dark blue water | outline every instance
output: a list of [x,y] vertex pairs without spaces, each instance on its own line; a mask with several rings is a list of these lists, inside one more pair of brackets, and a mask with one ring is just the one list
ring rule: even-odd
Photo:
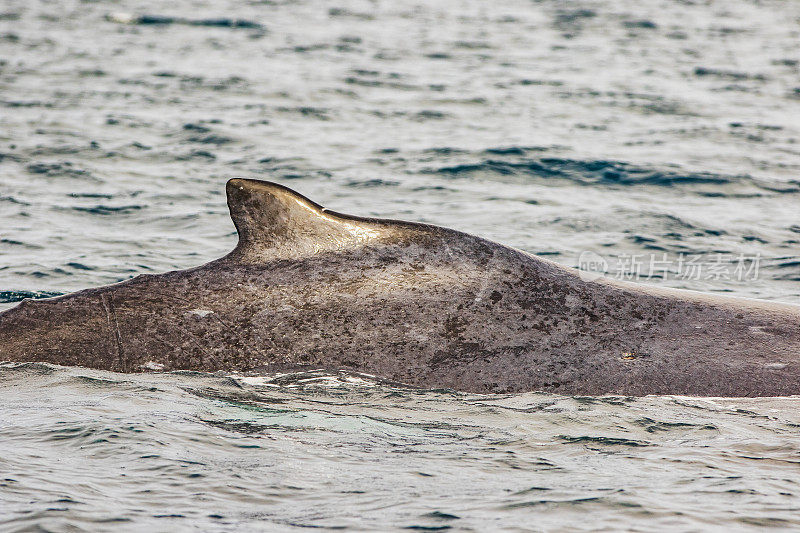
[[[576,267],[598,256],[608,275],[671,286],[800,303],[800,4],[783,1],[551,1],[329,2],[257,1],[6,1],[0,7],[0,310],[26,297],[44,297],[151,273],[197,265],[226,253],[237,240],[222,194],[225,180],[235,175],[278,181],[337,211],[435,223],[469,231]],[[383,530],[408,527],[465,530],[729,529],[797,527],[798,438],[795,400],[593,399],[535,395],[477,397],[449,392],[399,390],[369,378],[349,376],[266,376],[252,383],[237,377],[178,374],[129,376],[29,365],[0,367],[0,522],[5,529],[140,529],[267,530],[311,527]]]

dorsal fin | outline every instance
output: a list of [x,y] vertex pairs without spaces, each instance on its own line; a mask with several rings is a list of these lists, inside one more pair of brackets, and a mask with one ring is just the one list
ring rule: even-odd
[[299,258],[325,251],[349,248],[381,237],[386,229],[385,225],[369,219],[361,219],[332,212],[290,189],[272,182],[240,178],[233,178],[227,182],[226,191],[230,213],[239,235],[239,244],[231,255],[238,260],[250,262],[282,258]]

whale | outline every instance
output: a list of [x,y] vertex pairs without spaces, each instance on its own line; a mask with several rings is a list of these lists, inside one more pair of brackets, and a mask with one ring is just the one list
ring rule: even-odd
[[480,237],[429,224],[354,216],[332,211],[278,183],[234,177],[226,185],[228,207],[238,235],[238,245],[225,256],[195,268],[139,276],[115,284],[39,300],[26,300],[0,314],[0,360],[13,363],[38,362],[129,373],[179,371],[254,373],[324,369],[366,374],[408,386],[478,393],[512,393],[538,391],[571,395],[678,395],[736,397],[800,395],[800,306],[652,286],[599,277],[587,278],[580,271]]

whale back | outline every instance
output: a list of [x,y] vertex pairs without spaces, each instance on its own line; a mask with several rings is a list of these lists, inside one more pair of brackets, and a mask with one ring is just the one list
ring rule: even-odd
[[600,279],[588,282],[566,267],[473,235],[425,224],[356,217],[333,212],[278,184],[235,178],[228,183],[228,204],[241,240],[229,256],[192,269],[140,276],[120,283],[20,305],[0,314],[0,360],[46,362],[128,372],[151,370],[282,371],[303,368],[344,368],[420,386],[484,392],[515,392],[544,390],[566,394],[683,394],[725,396],[800,394],[800,307],[651,288]]

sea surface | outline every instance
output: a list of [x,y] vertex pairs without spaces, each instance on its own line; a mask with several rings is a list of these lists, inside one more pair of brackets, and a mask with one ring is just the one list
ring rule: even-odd
[[[0,5],[0,311],[27,297],[46,297],[157,272],[196,266],[230,251],[237,239],[225,205],[224,182],[233,175],[277,181],[336,211],[440,224],[480,235],[563,263],[645,283],[800,303],[800,3],[792,1],[440,0],[435,2],[244,0],[4,0]],[[496,531],[720,531],[800,528],[800,398],[749,399],[568,397],[538,393],[492,396],[404,388],[372,376],[320,372],[256,376],[185,373],[127,375],[35,364],[0,366],[0,529],[12,531],[272,531],[316,529]]]

